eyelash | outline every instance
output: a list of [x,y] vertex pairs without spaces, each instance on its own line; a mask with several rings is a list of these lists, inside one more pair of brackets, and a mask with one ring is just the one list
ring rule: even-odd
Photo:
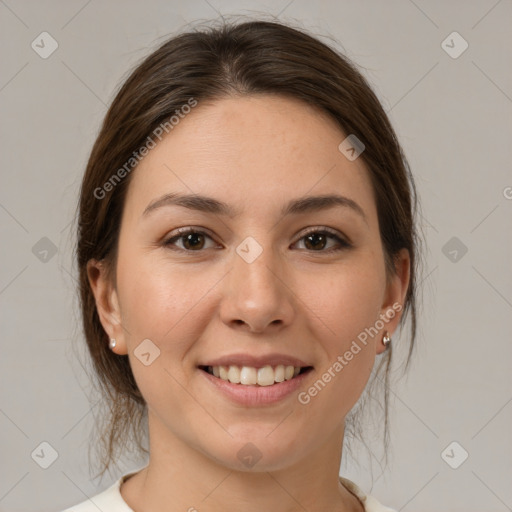
[[[332,229],[325,227],[313,228],[302,235],[296,243],[302,240],[312,234],[322,234],[334,239],[338,242],[339,246],[338,248],[332,248],[325,250],[313,251],[315,250],[306,250],[307,252],[318,253],[330,253],[348,249],[354,246],[350,243],[341,237]],[[173,236],[165,240],[162,244],[164,247],[171,248],[174,242],[180,239],[182,239],[189,234],[198,234],[203,235],[213,240],[213,238],[205,232],[201,230],[187,227],[188,228],[180,228],[177,230],[179,234]],[[198,252],[202,252],[206,249],[200,249],[195,251],[176,247],[171,249],[189,253]]]

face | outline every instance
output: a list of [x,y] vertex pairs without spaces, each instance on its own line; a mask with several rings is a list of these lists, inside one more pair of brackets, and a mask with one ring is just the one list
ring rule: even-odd
[[[408,260],[404,254],[396,274],[387,277],[374,197],[368,173],[360,157],[352,162],[337,148],[346,136],[331,119],[299,101],[267,95],[200,103],[142,161],[132,175],[122,217],[116,273],[117,284],[114,289],[95,262],[90,264],[90,278],[104,329],[117,340],[116,354],[127,354],[137,383],[148,405],[150,426],[162,438],[177,440],[229,468],[250,469],[246,455],[260,457],[257,469],[272,470],[291,466],[321,449],[330,440],[341,441],[345,416],[359,398],[369,378],[376,354],[383,352],[382,333],[396,329],[408,282]],[[225,377],[232,380],[243,379],[252,384],[229,383]],[[301,373],[287,380],[292,371]]]

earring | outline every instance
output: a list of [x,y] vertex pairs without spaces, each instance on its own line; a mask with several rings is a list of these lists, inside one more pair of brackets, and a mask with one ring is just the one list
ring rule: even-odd
[[116,345],[116,340],[114,339],[110,339],[109,346],[109,347],[112,351],[115,347]]
[[391,342],[391,338],[389,335],[388,331],[385,331],[385,333],[382,340],[385,347],[387,348]]

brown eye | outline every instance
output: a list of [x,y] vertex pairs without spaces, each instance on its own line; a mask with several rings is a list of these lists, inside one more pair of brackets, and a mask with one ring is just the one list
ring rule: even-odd
[[204,245],[204,238],[202,234],[198,233],[190,233],[190,234],[182,236],[183,240],[183,244],[185,248],[193,250],[198,249],[202,249]]
[[[317,229],[308,233],[301,238],[298,243],[304,240],[304,246],[308,251],[319,252],[330,252],[345,249],[351,247],[351,244],[336,234],[325,229],[319,230]],[[335,242],[334,246],[327,247],[330,240]]]
[[305,243],[306,248],[311,250],[324,249],[327,242],[327,238],[325,234],[317,232],[304,237]]
[[[173,236],[162,243],[166,247],[172,248],[176,247],[182,250],[191,252],[200,251],[205,248],[207,240],[212,240],[210,236],[203,232],[187,228],[179,231],[180,234]],[[175,243],[177,242],[182,242],[179,244]]]

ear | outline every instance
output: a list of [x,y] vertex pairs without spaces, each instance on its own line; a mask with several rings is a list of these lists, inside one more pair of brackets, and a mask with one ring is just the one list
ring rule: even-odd
[[385,351],[386,348],[381,341],[385,331],[388,331],[390,337],[397,328],[403,313],[403,307],[409,284],[410,276],[410,258],[409,251],[404,248],[399,251],[394,260],[395,269],[395,273],[390,276],[387,283],[383,302],[380,313],[380,318],[384,321],[385,325],[376,344],[376,353],[379,354]]
[[116,289],[108,275],[105,262],[92,259],[87,264],[87,272],[88,278],[95,300],[97,310],[100,321],[105,331],[111,340],[113,337],[116,341],[116,345],[113,350],[116,354],[123,355],[128,353],[124,332],[121,321],[121,313]]

